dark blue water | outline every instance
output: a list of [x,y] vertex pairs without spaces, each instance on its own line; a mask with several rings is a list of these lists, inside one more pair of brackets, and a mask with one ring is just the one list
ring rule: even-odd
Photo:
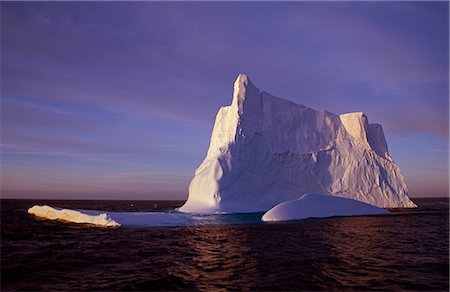
[[398,210],[389,216],[376,216],[317,219],[280,223],[260,223],[251,215],[234,221],[227,217],[226,224],[180,227],[126,228],[105,228],[38,220],[25,212],[36,203],[75,209],[91,209],[117,211],[145,211],[168,210],[178,206],[183,202],[77,201],[51,201],[1,200],[1,290],[207,290],[440,290],[449,291],[449,209],[448,198],[435,199],[416,199],[419,209]]

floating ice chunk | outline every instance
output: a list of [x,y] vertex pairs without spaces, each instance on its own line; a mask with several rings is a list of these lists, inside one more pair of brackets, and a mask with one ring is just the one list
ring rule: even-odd
[[389,214],[390,212],[384,209],[356,200],[329,195],[314,193],[307,193],[298,199],[280,203],[265,213],[262,217],[262,221],[276,221],[299,220],[309,218],[321,218],[337,216],[350,216],[373,215]]
[[120,224],[115,221],[108,216],[105,212],[94,212],[97,214],[85,214],[79,211],[67,209],[61,209],[53,208],[49,206],[45,205],[35,205],[28,210],[28,213],[43,218],[53,220],[59,220],[69,222],[90,224],[102,226],[120,226]]
[[116,226],[178,226],[187,225],[190,221],[191,216],[182,213],[174,212],[117,212],[86,210],[75,210],[55,208],[46,205],[42,206],[37,205],[30,208],[27,212],[41,218],[53,220],[60,220],[66,222],[91,224],[99,226],[109,227]]

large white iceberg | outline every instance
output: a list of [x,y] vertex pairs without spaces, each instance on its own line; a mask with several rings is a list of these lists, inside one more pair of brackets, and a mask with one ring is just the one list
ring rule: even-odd
[[[399,169],[390,156],[382,128],[380,124],[369,124],[367,117],[360,112],[337,115],[324,110],[316,110],[271,95],[255,87],[246,75],[240,74],[235,82],[232,103],[220,109],[217,115],[207,156],[197,170],[190,184],[188,201],[176,212],[113,212],[59,209],[46,206],[33,206],[28,212],[42,218],[107,226],[131,225],[142,226],[175,226],[214,222],[215,219],[187,213],[237,213],[266,211],[276,206],[264,215],[263,219],[291,218],[300,219],[302,207],[311,204],[307,195],[296,201],[300,194],[314,192],[352,199],[383,208],[417,207],[408,197],[408,191]],[[343,207],[339,203],[326,205],[322,211],[317,208],[314,217],[319,217],[321,213],[340,215],[339,210],[345,210],[344,214],[358,214],[361,204],[352,203]],[[280,212],[292,208],[297,212]],[[326,201],[333,202],[328,195]]]
[[309,193],[302,196],[298,199],[284,202],[277,205],[265,213],[262,217],[262,221],[276,221],[299,220],[309,218],[321,218],[337,216],[350,216],[373,215],[378,215],[389,214],[390,212],[384,209],[359,201],[351,199],[338,197],[330,195],[314,193]]
[[384,208],[417,207],[408,197],[407,188],[399,169],[390,156],[382,128],[380,124],[369,124],[367,116],[360,112],[339,115],[323,110],[315,110],[293,102],[279,98],[258,89],[245,74],[240,74],[235,82],[233,97],[231,105],[220,108],[215,123],[207,156],[197,170],[190,184],[188,201],[178,209],[183,212],[203,213],[226,212],[248,212],[265,211],[282,202],[295,199],[301,194],[315,192],[330,194],[335,196],[354,199]]

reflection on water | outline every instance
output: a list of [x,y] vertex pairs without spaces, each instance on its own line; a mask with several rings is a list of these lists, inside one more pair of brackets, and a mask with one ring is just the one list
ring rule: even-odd
[[[226,215],[205,217],[200,219],[225,223],[250,222],[255,224],[215,224],[168,228],[126,228],[104,229],[46,221],[37,221],[26,213],[26,209],[35,202],[17,201],[2,201],[1,255],[2,291],[14,289],[81,290],[89,289],[102,290],[176,290],[185,289],[209,291],[214,290],[355,290],[380,289],[403,290],[448,289],[448,204],[423,203],[419,209],[398,211],[391,216],[380,216],[316,219],[279,223],[255,223],[258,214],[242,214],[241,218]],[[100,202],[103,209],[125,211],[124,202]],[[67,202],[65,207],[82,209],[87,207],[81,203]],[[89,208],[102,209],[90,201]],[[167,209],[177,207],[157,203]],[[153,209],[154,202],[150,202],[149,209]],[[142,211],[148,211],[142,206]]]
[[195,282],[198,289],[203,289],[208,290],[213,282],[218,284],[213,286],[216,289],[234,289],[238,286],[241,289],[250,289],[247,274],[259,275],[258,269],[257,256],[251,249],[247,237],[247,233],[240,229],[236,229],[231,226],[222,226],[218,228],[213,227],[209,228],[190,228],[186,231],[189,233],[186,237],[186,245],[192,249],[192,254],[187,257],[183,258],[183,268],[177,267],[176,270],[181,273],[182,278],[191,278]]

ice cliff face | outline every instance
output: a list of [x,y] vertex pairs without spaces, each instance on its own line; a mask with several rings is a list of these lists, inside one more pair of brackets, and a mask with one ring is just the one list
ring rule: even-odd
[[389,154],[381,125],[377,124],[369,124],[367,117],[361,112],[338,115],[322,110],[315,110],[271,95],[258,89],[246,75],[240,74],[235,82],[232,104],[220,109],[217,115],[208,152],[206,158],[196,171],[189,187],[189,196],[187,201],[179,210],[183,212],[247,212],[268,210],[280,202],[296,199],[306,192],[328,193],[336,196],[354,199],[380,207],[417,207],[408,197],[408,191],[399,169]]

